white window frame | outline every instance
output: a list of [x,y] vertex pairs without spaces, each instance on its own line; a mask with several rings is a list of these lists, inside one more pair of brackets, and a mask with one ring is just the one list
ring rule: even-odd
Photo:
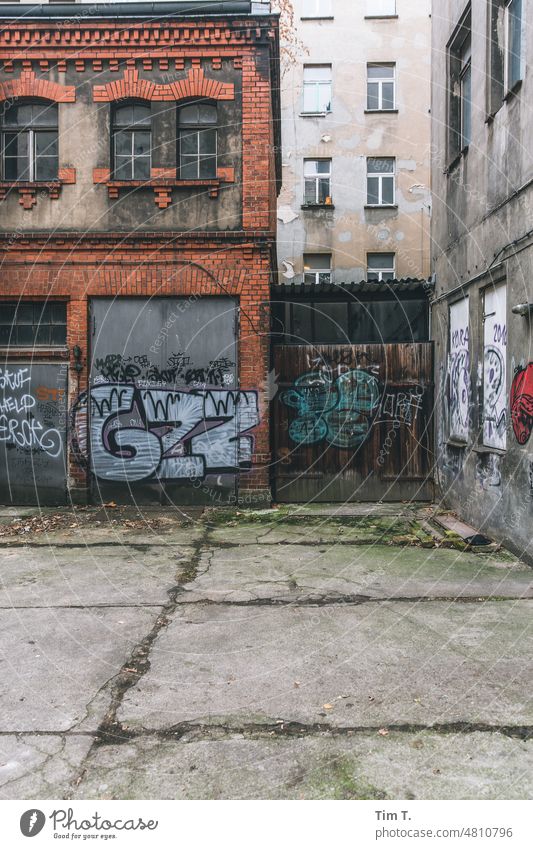
[[[396,161],[395,157],[390,157],[384,156],[382,157],[367,157],[367,206],[376,207],[392,207],[396,205]],[[370,159],[383,159],[390,160],[393,165],[392,171],[380,173],[378,172],[369,172],[368,165]],[[370,195],[369,188],[369,178],[377,178],[379,183],[378,196],[378,203],[372,203],[368,200]],[[392,202],[383,203],[383,180],[392,180]]]
[[[319,186],[321,180],[328,180],[329,184],[329,191],[327,196],[332,204],[332,190],[331,186],[332,166],[332,158],[319,158],[315,159],[307,158],[304,161],[304,205],[330,205],[325,201],[321,201],[319,198],[320,193]],[[315,197],[314,201],[307,200],[307,183],[312,181],[315,183]],[[329,173],[319,173],[316,166],[320,162],[329,164]],[[316,168],[313,174],[306,174],[306,170],[312,165]]]
[[316,19],[325,18],[333,18],[332,0],[303,0],[303,11],[301,17],[304,18]]
[[504,34],[504,91],[506,95],[510,93],[518,83],[522,81],[524,73],[524,45],[523,41],[524,27],[524,0],[520,0],[520,16],[519,20],[520,24],[520,56],[519,54],[520,68],[519,75],[516,79],[512,80],[510,71],[511,57],[511,40],[510,13],[511,7],[516,0],[506,0],[505,5]]
[[[303,81],[303,114],[314,115],[322,115],[329,114],[332,110],[332,65],[328,63],[322,64],[305,64],[303,67],[304,80]],[[327,68],[331,72],[328,80],[318,78],[314,80],[312,79],[306,79],[306,72],[318,68]],[[329,86],[329,95],[328,108],[324,110],[319,109],[318,105],[321,99],[320,94],[320,89],[325,86]],[[306,105],[307,93],[311,88],[315,88],[315,98],[316,108],[312,109],[306,109]]]
[[[396,110],[396,63],[383,62],[383,63],[372,62],[367,64],[367,111],[375,112]],[[391,77],[374,77],[370,78],[369,71],[370,67],[385,67],[392,68],[393,73]],[[393,90],[392,107],[383,107],[383,84],[392,84]],[[369,85],[378,85],[378,107],[374,109],[370,107],[369,102],[370,93],[369,92]]]
[[[318,285],[321,283],[332,283],[332,255],[324,253],[306,253],[304,256],[304,271],[303,276],[304,284],[313,284]],[[311,258],[315,258],[323,257],[324,261],[328,260],[328,266],[324,266],[316,269],[310,268],[306,271],[306,266]]]
[[[395,280],[396,268],[396,254],[390,251],[386,252],[375,251],[377,252],[367,252],[367,281],[372,282],[384,282],[383,274],[392,275],[391,280]],[[392,267],[370,268],[369,263],[369,257],[372,256],[392,256]],[[377,278],[371,277],[371,275],[377,275]]]

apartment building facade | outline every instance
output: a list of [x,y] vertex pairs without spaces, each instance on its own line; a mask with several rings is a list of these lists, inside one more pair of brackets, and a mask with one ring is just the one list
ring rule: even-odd
[[275,254],[276,191],[279,184],[279,23],[263,4],[237,2],[2,5],[0,9],[0,104],[3,165],[0,184],[0,502],[5,503],[63,503],[67,501],[232,502],[239,498],[269,502],[268,301]]
[[533,311],[533,237],[531,227],[533,196],[533,155],[530,143],[533,119],[531,114],[533,38],[530,4],[517,0],[470,0],[446,0],[433,5],[433,83],[432,87],[433,179],[432,263],[436,281],[432,320],[437,366],[437,463],[441,497],[467,521],[522,551],[528,549],[533,501],[533,457],[530,438],[533,421],[533,380],[531,318]]

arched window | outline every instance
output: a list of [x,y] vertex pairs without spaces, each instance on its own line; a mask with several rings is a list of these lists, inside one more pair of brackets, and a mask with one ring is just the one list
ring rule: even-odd
[[179,128],[178,136],[179,142],[179,170],[181,179],[206,179],[215,178],[217,171],[217,106],[211,103],[199,101],[180,107],[178,116]]
[[151,111],[149,105],[132,102],[114,107],[112,130],[114,166],[114,178],[118,180],[145,180],[150,178],[151,164]]
[[2,143],[3,179],[7,181],[48,181],[57,179],[58,173],[58,108],[56,103],[44,102],[23,102],[8,106],[2,119]]

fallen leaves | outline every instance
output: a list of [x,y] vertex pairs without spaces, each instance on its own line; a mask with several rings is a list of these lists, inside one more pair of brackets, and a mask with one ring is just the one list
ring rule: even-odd
[[[77,507],[62,511],[36,513],[36,515],[25,517],[17,517],[0,526],[0,538],[13,537],[23,537],[60,531],[97,527],[117,529],[160,529],[164,527],[165,521],[159,518],[152,519],[139,513],[137,518],[131,519],[131,513],[122,516],[122,511],[113,501],[102,506],[115,508],[117,512],[113,518],[102,516],[102,508],[94,507]],[[105,521],[95,521],[95,515],[101,516]]]

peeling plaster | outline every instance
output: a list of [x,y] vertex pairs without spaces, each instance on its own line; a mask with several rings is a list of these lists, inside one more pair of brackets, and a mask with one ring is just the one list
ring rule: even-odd
[[295,276],[294,266],[293,263],[287,260],[282,260],[282,264],[284,267],[283,276],[287,279],[293,279]]
[[290,206],[280,206],[277,211],[277,218],[284,224],[289,224],[300,217]]

